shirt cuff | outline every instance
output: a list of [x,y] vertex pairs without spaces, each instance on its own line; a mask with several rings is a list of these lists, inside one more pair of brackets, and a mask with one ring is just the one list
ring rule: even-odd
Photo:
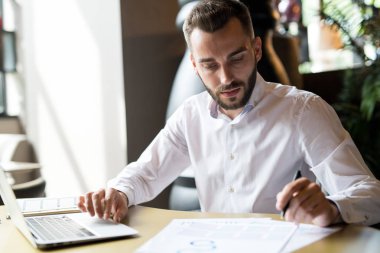
[[127,186],[122,185],[118,184],[116,184],[111,180],[110,180],[107,185],[108,187],[113,188],[119,191],[124,193],[127,196],[128,200],[128,207],[135,205],[135,200],[134,193],[133,189]]
[[368,217],[355,211],[352,207],[350,200],[345,196],[341,195],[334,195],[330,196],[325,197],[333,202],[337,207],[342,219],[345,223],[366,224]]

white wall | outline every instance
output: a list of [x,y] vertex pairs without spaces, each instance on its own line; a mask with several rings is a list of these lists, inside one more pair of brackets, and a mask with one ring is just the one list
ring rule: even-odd
[[20,45],[21,53],[21,64],[25,85],[25,104],[24,121],[27,133],[36,150],[38,158],[43,167],[43,175],[47,181],[47,194],[51,196],[77,194],[103,186],[108,178],[112,178],[126,164],[126,133],[121,34],[120,8],[119,0],[19,0],[21,15]]

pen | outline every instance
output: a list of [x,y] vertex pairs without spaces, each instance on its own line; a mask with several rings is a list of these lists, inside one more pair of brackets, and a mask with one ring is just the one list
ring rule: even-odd
[[[285,214],[285,213],[287,210],[289,206],[291,200],[290,199],[283,209],[281,213],[281,217],[284,218]],[[293,181],[297,180],[297,179],[301,178],[301,171],[299,170],[297,170],[294,176]]]

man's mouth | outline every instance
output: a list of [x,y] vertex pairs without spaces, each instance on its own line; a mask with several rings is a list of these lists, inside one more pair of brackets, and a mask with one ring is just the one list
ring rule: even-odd
[[229,97],[233,97],[237,95],[240,89],[240,87],[236,87],[238,88],[228,89],[230,90],[225,90],[219,93],[223,96],[229,98]]

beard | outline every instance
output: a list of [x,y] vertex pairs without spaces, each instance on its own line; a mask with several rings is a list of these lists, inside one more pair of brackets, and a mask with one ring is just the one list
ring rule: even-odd
[[[203,84],[210,95],[216,101],[219,106],[225,110],[233,110],[241,108],[245,106],[248,102],[250,98],[256,83],[257,69],[258,68],[254,67],[251,73],[247,82],[236,80],[232,81],[230,84],[224,85],[219,86],[215,91],[213,91],[207,87],[201,78]],[[243,95],[240,100],[237,96],[221,99],[221,93],[227,90],[237,89],[235,88],[239,88],[243,90]]]

